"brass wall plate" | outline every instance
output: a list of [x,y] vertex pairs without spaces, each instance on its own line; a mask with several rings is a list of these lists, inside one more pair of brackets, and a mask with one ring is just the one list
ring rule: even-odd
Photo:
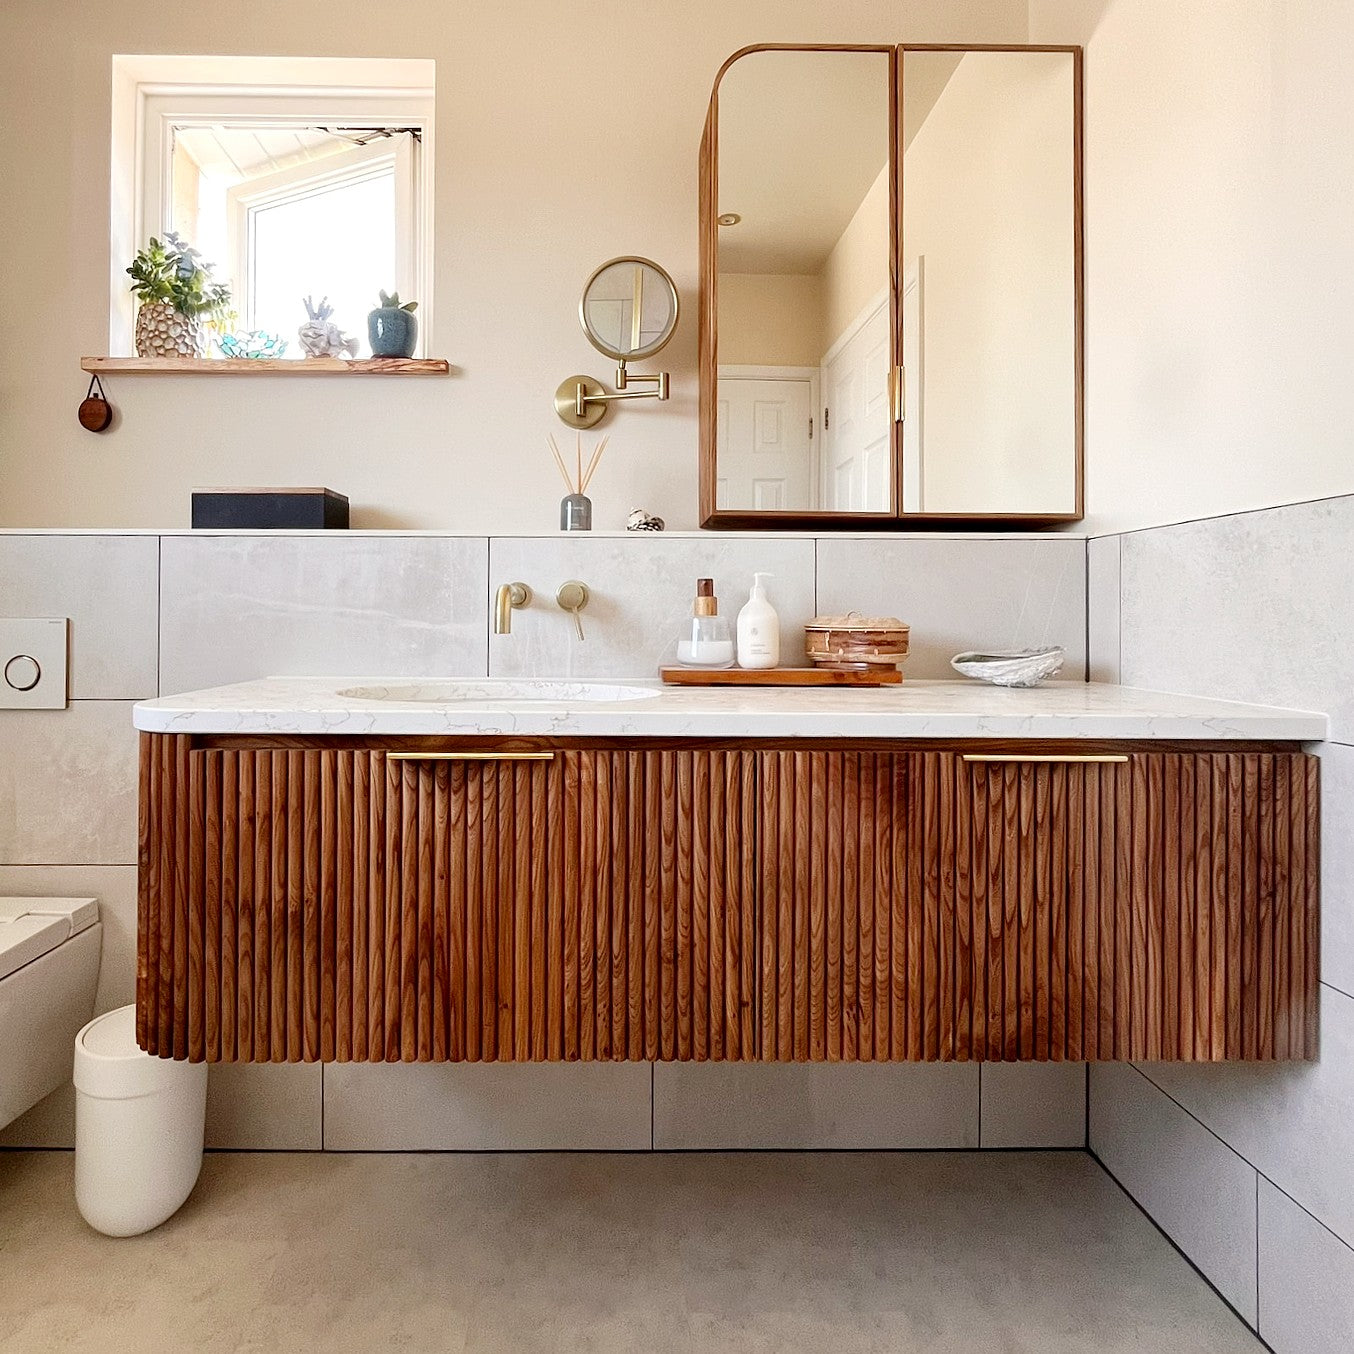
[[605,417],[609,407],[607,403],[584,403],[582,415],[578,411],[577,389],[581,385],[586,396],[592,399],[606,394],[605,388],[597,381],[587,376],[577,375],[568,378],[557,388],[554,398],[554,405],[557,415],[569,426],[580,430],[593,428]]

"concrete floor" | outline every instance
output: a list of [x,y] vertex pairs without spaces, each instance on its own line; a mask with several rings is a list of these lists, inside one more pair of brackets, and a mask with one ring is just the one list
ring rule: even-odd
[[1082,1154],[401,1155],[221,1154],[208,1156],[199,1186],[179,1216],[146,1237],[113,1242],[86,1229],[73,1207],[71,1154],[0,1152],[0,1349],[8,1354],[251,1351],[287,1354],[402,1351],[646,1351],[985,1354],[1179,1354],[1261,1350],[1259,1343],[1089,1157]]

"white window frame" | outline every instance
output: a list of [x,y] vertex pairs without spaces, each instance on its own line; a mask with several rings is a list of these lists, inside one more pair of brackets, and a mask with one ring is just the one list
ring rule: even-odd
[[417,145],[407,134],[304,162],[241,182],[226,191],[226,219],[228,258],[241,293],[236,298],[244,329],[257,328],[253,307],[254,251],[254,211],[295,201],[391,172],[394,176],[396,225],[395,273],[387,285],[408,299],[418,299],[421,293],[417,266],[416,181]]
[[287,126],[398,126],[418,129],[419,137],[389,138],[410,143],[406,153],[384,142],[384,154],[395,154],[397,203],[408,229],[397,229],[397,239],[407,243],[395,283],[402,296],[420,302],[419,352],[433,331],[434,62],[423,59],[114,56],[113,65],[112,167],[109,353],[122,356],[133,353],[135,310],[124,269],[148,238],[171,228],[173,127],[212,124]]

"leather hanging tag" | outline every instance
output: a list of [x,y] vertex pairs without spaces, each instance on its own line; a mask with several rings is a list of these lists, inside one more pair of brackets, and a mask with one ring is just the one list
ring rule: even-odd
[[81,426],[92,432],[101,432],[106,430],[112,422],[113,410],[104,393],[99,377],[96,373],[92,376],[87,396],[79,405],[78,418]]

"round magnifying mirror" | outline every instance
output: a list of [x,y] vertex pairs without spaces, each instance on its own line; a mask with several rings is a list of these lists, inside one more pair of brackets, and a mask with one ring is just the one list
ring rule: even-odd
[[619,363],[645,358],[659,351],[670,339],[677,325],[679,308],[678,293],[669,273],[653,261],[637,256],[626,256],[603,263],[586,282],[580,306],[580,320],[590,341],[601,352]]

